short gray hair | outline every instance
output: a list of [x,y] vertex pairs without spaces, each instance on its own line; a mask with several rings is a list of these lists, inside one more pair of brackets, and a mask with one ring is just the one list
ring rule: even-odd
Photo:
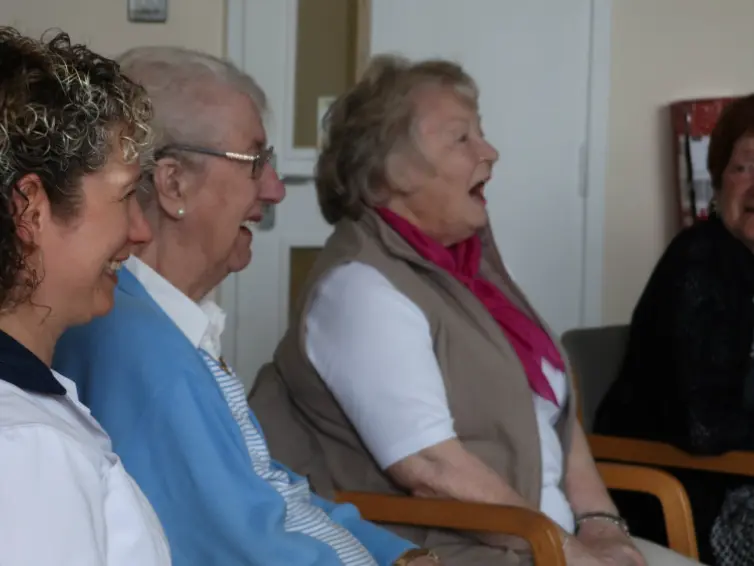
[[476,109],[478,102],[478,89],[473,79],[456,63],[444,60],[426,60],[413,63],[402,57],[383,55],[373,59],[360,81],[337,99],[330,108],[325,118],[325,138],[316,169],[316,188],[321,211],[326,221],[333,224],[345,217],[358,219],[366,208],[377,206],[385,201],[387,195],[383,191],[389,184],[389,164],[393,156],[407,150],[418,153],[414,139],[416,108],[415,93],[425,87],[447,88],[456,92],[463,101]]
[[[202,109],[203,102],[196,97],[196,90],[209,80],[226,85],[248,95],[262,114],[268,109],[265,93],[255,80],[228,61],[205,53],[185,48],[168,46],[148,46],[129,49],[117,58],[123,73],[144,87],[153,103],[154,111],[153,125],[157,139],[157,147],[171,143],[198,143],[206,141],[198,137],[206,132],[195,120],[204,117],[211,120]],[[195,119],[187,120],[189,116]]]
[[[214,126],[212,114],[206,110],[207,101],[201,90],[211,83],[225,85],[249,96],[261,114],[267,111],[267,100],[264,92],[255,80],[229,61],[201,52],[185,48],[168,46],[147,46],[130,49],[116,58],[123,73],[135,82],[144,87],[152,103],[154,115],[151,125],[156,138],[155,146],[157,150],[172,143],[203,145],[209,143],[220,144],[220,140],[210,138],[221,135]],[[154,194],[151,176],[147,175],[143,180],[139,200],[144,209],[152,202]],[[194,158],[183,154],[181,158],[186,164],[196,166]]]

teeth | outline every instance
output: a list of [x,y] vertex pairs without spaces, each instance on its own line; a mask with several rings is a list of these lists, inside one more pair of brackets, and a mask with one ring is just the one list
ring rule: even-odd
[[124,261],[111,261],[107,269],[107,271],[111,273],[115,273],[121,269],[123,262]]
[[244,227],[251,231],[252,229],[258,225],[258,222],[250,220],[247,220],[242,223],[242,227]]

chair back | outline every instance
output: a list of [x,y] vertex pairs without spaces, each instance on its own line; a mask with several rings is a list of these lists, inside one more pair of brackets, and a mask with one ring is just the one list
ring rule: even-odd
[[603,398],[618,375],[627,345],[629,329],[629,325],[613,325],[600,327],[572,329],[564,333],[561,340],[570,360],[573,369],[576,375],[582,421],[582,425],[587,433],[591,433],[596,412]]

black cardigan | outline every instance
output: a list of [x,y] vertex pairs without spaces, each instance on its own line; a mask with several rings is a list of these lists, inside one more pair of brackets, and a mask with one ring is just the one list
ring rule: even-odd
[[713,218],[686,229],[674,238],[657,265],[633,314],[626,354],[619,376],[600,406],[596,415],[595,432],[620,436],[666,441],[694,454],[719,454],[732,450],[754,450],[754,254],[729,232],[718,218]]

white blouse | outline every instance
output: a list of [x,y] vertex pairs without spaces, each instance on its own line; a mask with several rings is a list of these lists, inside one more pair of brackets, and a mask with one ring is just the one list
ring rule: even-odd
[[[342,407],[380,467],[384,469],[413,454],[456,436],[441,372],[435,355],[429,322],[421,309],[398,290],[375,268],[359,262],[353,262],[334,269],[319,283],[306,318],[306,351],[310,361]],[[539,434],[542,463],[542,486],[540,510],[569,532],[574,531],[574,515],[560,485],[563,474],[563,451],[555,426],[567,396],[565,375],[543,360],[543,369],[557,397],[559,406],[532,393]]]
[[168,566],[171,562],[169,548],[160,524],[151,506],[112,450],[110,439],[78,399],[74,383],[53,371],[54,376],[67,391],[66,395],[35,394],[0,379],[0,566]]

